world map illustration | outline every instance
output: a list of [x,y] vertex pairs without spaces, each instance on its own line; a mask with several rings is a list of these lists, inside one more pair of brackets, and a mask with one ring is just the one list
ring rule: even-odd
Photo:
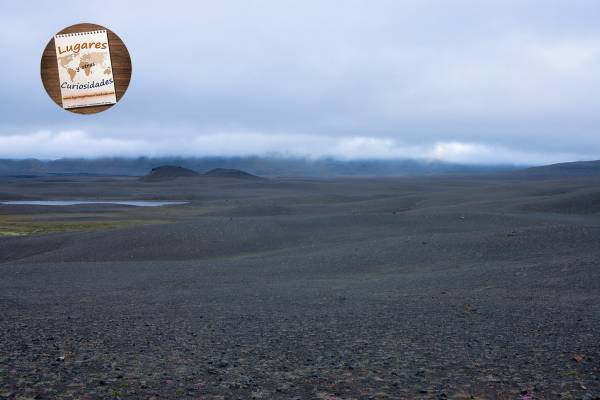
[[75,53],[59,58],[59,65],[66,70],[72,83],[78,75],[82,73],[88,78],[96,68],[102,69],[104,74],[110,75],[111,73],[110,63],[106,62],[108,52],[90,52],[85,54]]

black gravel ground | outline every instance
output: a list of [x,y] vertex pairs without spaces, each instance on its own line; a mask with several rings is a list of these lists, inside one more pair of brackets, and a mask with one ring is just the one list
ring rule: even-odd
[[430,399],[600,399],[600,230],[600,179],[540,179],[485,177],[310,181],[306,180],[272,180],[257,182],[199,179],[166,183],[119,179],[6,180],[0,183],[0,198],[162,198],[191,200],[189,205],[150,209],[112,206],[72,206],[65,208],[0,206],[0,216],[44,219],[139,218],[162,220],[160,224],[115,229],[0,238],[0,398],[37,399]]

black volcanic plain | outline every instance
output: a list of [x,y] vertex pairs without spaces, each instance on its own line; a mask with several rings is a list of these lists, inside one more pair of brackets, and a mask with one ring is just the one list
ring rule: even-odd
[[239,179],[228,174],[144,180],[137,177],[13,177],[0,180],[0,199],[26,199],[189,200],[189,204],[147,208],[111,205],[86,205],[62,207],[0,205],[0,398],[80,399],[395,399],[399,398],[506,399],[592,399],[600,397],[600,174],[589,173],[564,175],[551,170],[491,175],[337,179]]

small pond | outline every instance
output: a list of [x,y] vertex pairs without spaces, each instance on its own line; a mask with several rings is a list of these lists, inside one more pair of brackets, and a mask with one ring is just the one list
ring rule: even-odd
[[16,201],[0,201],[0,204],[9,205],[27,205],[50,206],[63,206],[93,204],[104,204],[121,205],[143,207],[153,207],[169,205],[177,205],[186,204],[189,202],[183,201],[176,201],[130,200],[123,201],[101,200],[34,200],[20,200]]

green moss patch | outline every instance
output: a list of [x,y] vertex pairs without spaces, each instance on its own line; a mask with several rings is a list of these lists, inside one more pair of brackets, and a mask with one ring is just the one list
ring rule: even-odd
[[165,221],[130,220],[108,221],[47,221],[39,222],[35,221],[15,220],[0,217],[0,237],[4,237],[33,235],[69,231],[92,230],[110,229],[121,228],[138,225],[143,225],[159,223],[163,223]]

